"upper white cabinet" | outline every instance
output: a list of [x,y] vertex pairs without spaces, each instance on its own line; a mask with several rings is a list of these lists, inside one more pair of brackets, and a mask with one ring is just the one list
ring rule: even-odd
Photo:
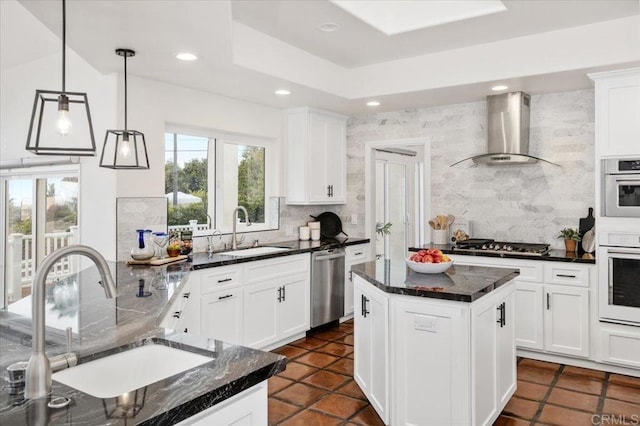
[[595,82],[595,104],[596,150],[600,157],[640,155],[640,68],[633,69],[593,74],[589,75]]
[[299,205],[328,204],[346,204],[346,117],[338,114],[306,107],[287,111],[286,115],[287,123],[286,146],[286,175],[285,186],[286,203]]

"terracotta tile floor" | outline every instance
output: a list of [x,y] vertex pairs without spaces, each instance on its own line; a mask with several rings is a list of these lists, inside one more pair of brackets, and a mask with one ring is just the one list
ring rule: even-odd
[[[383,424],[353,379],[353,321],[348,321],[272,351],[286,356],[288,360],[287,369],[269,380],[269,425],[315,426],[334,425],[357,425],[374,426]],[[640,378],[632,377],[529,359],[518,359],[518,384],[516,393],[494,425],[572,425],[638,424],[640,418]],[[609,414],[616,417],[598,417]]]

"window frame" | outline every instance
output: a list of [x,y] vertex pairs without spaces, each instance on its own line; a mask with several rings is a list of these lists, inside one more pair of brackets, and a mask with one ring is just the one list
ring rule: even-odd
[[[219,154],[222,149],[222,144],[226,143],[255,146],[264,148],[265,175],[264,190],[264,223],[254,223],[250,226],[238,221],[236,225],[236,233],[258,232],[279,229],[270,225],[273,220],[270,205],[275,181],[277,150],[276,140],[270,138],[205,129],[172,124],[166,124],[165,133],[208,138],[207,165],[207,191],[208,195],[207,212],[211,219],[207,230],[194,230],[194,236],[201,235],[209,235],[214,229],[226,234],[232,233],[232,224],[224,224],[222,196],[223,192],[223,180],[218,178],[222,171],[221,166],[223,159]],[[188,226],[187,223],[179,226]]]

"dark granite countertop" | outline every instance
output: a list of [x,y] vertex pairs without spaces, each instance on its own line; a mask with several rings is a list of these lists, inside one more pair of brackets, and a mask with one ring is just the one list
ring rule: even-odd
[[465,302],[472,302],[517,277],[520,273],[517,269],[454,265],[442,274],[423,274],[415,272],[408,268],[404,262],[393,263],[388,260],[380,260],[375,262],[366,262],[352,267],[353,272],[378,288],[388,293]]
[[547,254],[543,256],[536,256],[513,253],[506,254],[504,253],[477,252],[469,252],[454,250],[455,244],[450,244],[440,245],[427,243],[420,247],[410,247],[407,251],[417,251],[431,247],[440,249],[444,253],[449,254],[473,256],[509,258],[517,259],[538,260],[560,262],[566,262],[592,264],[596,263],[595,253],[578,255],[576,252],[571,253],[564,250],[553,249]]
[[[106,300],[102,287],[97,284],[99,277],[96,268],[91,268],[49,287],[47,294],[47,319],[52,319],[61,330],[46,326],[47,354],[51,356],[65,352],[64,326],[73,326],[74,334],[72,351],[77,354],[80,364],[104,356],[146,344],[162,344],[202,354],[212,358],[210,362],[139,389],[137,396],[140,406],[134,417],[130,412],[127,418],[116,410],[116,400],[112,398],[103,399],[94,397],[53,381],[52,396],[70,396],[71,404],[65,408],[53,409],[47,407],[48,398],[25,401],[21,395],[9,395],[6,367],[15,362],[28,360],[31,352],[31,319],[21,314],[30,304],[29,298],[24,299],[23,305],[14,304],[7,310],[0,310],[0,385],[0,423],[8,425],[18,424],[43,425],[73,424],[77,425],[174,424],[261,382],[285,369],[286,359],[282,356],[216,340],[162,328],[157,325],[160,315],[188,281],[191,264],[186,262],[160,267],[130,267],[120,262],[110,265],[117,282],[117,298]],[[164,273],[168,283],[167,290],[157,290],[152,284],[162,279]],[[146,297],[137,297],[141,290],[152,293]]]
[[371,239],[365,238],[335,238],[333,239],[324,239],[317,241],[313,241],[309,240],[305,241],[294,240],[278,242],[272,242],[260,245],[267,247],[280,247],[287,248],[290,250],[255,256],[236,256],[218,253],[215,252],[210,254],[204,253],[195,253],[190,256],[194,270],[202,269],[220,266],[229,265],[284,256],[343,247],[354,245],[369,243]]

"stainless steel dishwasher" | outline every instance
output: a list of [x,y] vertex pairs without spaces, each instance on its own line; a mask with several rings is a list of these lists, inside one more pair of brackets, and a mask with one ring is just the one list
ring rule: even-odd
[[311,328],[316,327],[341,318],[344,314],[344,292],[345,284],[344,279],[345,257],[345,253],[344,249],[330,249],[312,253],[311,278]]

